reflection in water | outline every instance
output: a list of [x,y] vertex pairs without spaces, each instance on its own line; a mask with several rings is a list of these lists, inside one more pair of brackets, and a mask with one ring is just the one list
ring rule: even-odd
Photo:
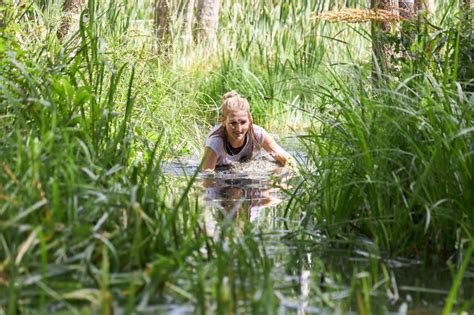
[[293,175],[288,169],[279,167],[272,162],[257,160],[246,163],[242,163],[234,165],[228,170],[221,170],[211,175],[201,177],[202,185],[205,189],[203,198],[206,206],[205,211],[206,230],[209,235],[216,236],[217,227],[222,221],[227,222],[236,220],[241,223],[247,220],[260,225],[264,221],[270,219],[267,213],[269,207],[273,207],[282,202],[283,196],[280,188],[284,186],[286,180]]
[[241,223],[247,220],[260,225],[263,221],[271,220],[271,216],[267,215],[269,208],[277,205],[282,202],[284,196],[281,191],[282,187],[288,188],[286,185],[287,180],[294,175],[294,171],[286,167],[279,167],[275,162],[270,160],[264,156],[254,160],[243,163],[235,163],[226,168],[216,169],[215,173],[201,177],[202,185],[205,189],[203,198],[206,205],[205,213],[206,229],[209,235],[216,236],[216,232],[219,222],[239,221]]
[[203,179],[203,185],[205,189],[204,201],[209,208],[216,210],[221,218],[231,218],[229,219],[245,218],[253,222],[257,221],[261,216],[261,210],[268,207],[276,205],[282,201],[278,196],[275,189],[271,185],[271,179],[267,179],[236,177],[227,176],[223,178],[215,177],[208,177]]

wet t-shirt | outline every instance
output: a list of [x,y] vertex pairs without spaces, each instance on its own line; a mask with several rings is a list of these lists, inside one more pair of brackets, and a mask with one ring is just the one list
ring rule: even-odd
[[[212,129],[208,136],[206,140],[205,146],[213,150],[217,156],[217,160],[216,165],[219,166],[229,165],[233,162],[239,162],[248,160],[252,158],[256,152],[253,152],[252,138],[251,140],[248,134],[246,136],[247,138],[244,146],[240,152],[236,154],[232,155],[227,152],[226,147],[226,143],[222,136],[212,134],[222,127],[220,123]],[[264,129],[261,127],[253,124],[253,129],[258,143],[257,147],[261,147],[263,143],[264,133]]]

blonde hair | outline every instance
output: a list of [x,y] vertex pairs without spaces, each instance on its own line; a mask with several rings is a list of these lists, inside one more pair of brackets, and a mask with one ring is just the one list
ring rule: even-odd
[[229,111],[233,111],[237,110],[246,111],[248,114],[250,120],[252,123],[252,117],[250,111],[250,107],[249,103],[247,99],[241,96],[234,90],[229,92],[227,92],[223,97],[222,110],[222,120],[224,121]]
[[239,110],[247,112],[249,121],[249,130],[248,128],[249,141],[251,141],[252,150],[255,151],[260,149],[260,145],[254,131],[253,126],[253,121],[248,100],[240,95],[234,90],[225,93],[223,97],[223,101],[221,109],[222,115],[222,126],[212,133],[212,135],[217,135],[223,138],[226,144],[227,138],[226,130],[224,124],[226,118],[229,112],[232,111]]

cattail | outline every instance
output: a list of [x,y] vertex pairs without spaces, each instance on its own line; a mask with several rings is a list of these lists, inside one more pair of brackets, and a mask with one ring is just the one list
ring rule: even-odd
[[339,11],[324,12],[314,17],[313,19],[331,22],[338,22],[343,21],[353,23],[358,23],[370,21],[391,22],[397,22],[403,19],[400,15],[396,14],[391,11],[387,10],[375,9],[343,9]]

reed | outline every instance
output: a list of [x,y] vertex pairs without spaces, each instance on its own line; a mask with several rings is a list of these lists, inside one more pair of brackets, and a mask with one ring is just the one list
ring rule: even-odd
[[[418,40],[423,44],[415,49],[415,56],[437,41],[438,49],[430,63],[424,64],[414,57],[411,62],[421,67],[402,72],[397,80],[381,88],[375,89],[362,79],[368,76],[361,67],[347,78],[343,78],[340,71],[334,68],[324,70],[333,72],[333,84],[314,86],[313,93],[332,106],[326,108],[321,106],[313,112],[314,118],[318,122],[305,140],[308,149],[315,148],[305,175],[308,194],[305,198],[300,197],[301,208],[310,208],[315,218],[328,234],[334,236],[342,231],[363,233],[376,240],[378,245],[396,255],[407,255],[415,253],[427,260],[433,254],[446,257],[455,250],[455,246],[462,238],[472,238],[472,216],[469,209],[472,202],[472,159],[471,150],[472,94],[462,89],[461,84],[456,83],[459,46],[455,44],[458,26],[450,26],[447,22],[442,38],[432,39],[428,32],[418,34]],[[354,84],[346,84],[350,79]],[[450,23],[463,23],[459,20]],[[313,198],[315,190],[319,193]]]
[[[462,30],[452,3],[439,5],[435,27],[424,25],[410,47],[411,58],[399,61],[400,76],[387,86],[373,88],[369,82],[370,39],[364,25],[330,24],[313,17],[341,5],[339,1],[224,1],[217,51],[209,56],[206,45],[185,46],[181,40],[183,16],[174,15],[166,54],[158,55],[150,20],[153,10],[151,1],[89,1],[81,15],[74,16],[71,31],[60,41],[56,35],[61,19],[61,1],[28,2],[23,8],[7,1],[3,11],[0,41],[0,298],[0,313],[142,313],[170,312],[170,305],[180,305],[195,313],[269,313],[290,309],[304,309],[306,301],[327,312],[352,311],[383,313],[398,294],[394,273],[381,258],[403,255],[432,261],[462,252],[472,238],[472,168],[472,96],[460,78],[467,78],[459,61],[464,59]],[[162,168],[167,159],[201,154],[206,127],[216,122],[222,93],[234,88],[250,99],[257,123],[279,130],[311,126],[302,138],[307,158],[288,204],[278,213],[283,222],[267,219],[264,227],[217,218],[219,229],[209,236],[195,187],[198,173],[184,179],[167,177]],[[469,274],[471,247],[459,269],[445,308],[446,312],[463,306],[461,280]],[[353,247],[367,259],[346,269],[339,251],[328,261],[324,256],[339,245],[342,250]],[[349,7],[366,10],[358,1],[344,1]]]
[[324,12],[314,17],[314,19],[319,20],[333,22],[342,22],[358,23],[372,21],[395,22],[399,22],[402,18],[398,14],[394,14],[393,12],[388,10],[374,9],[343,9],[343,10],[328,12]]

